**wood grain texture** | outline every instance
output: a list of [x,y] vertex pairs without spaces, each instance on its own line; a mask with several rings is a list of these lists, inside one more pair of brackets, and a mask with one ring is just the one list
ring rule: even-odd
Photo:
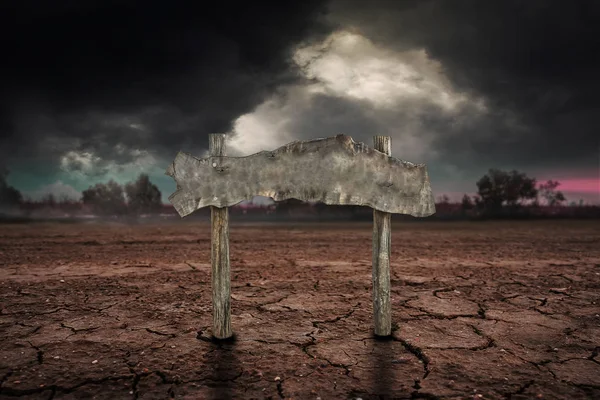
[[[232,336],[231,319],[231,306],[230,297],[231,283],[230,268],[229,245],[229,216],[227,207],[219,208],[211,205],[211,219],[212,235],[211,239],[212,289],[213,311],[213,336],[219,339],[225,339]],[[209,150],[211,155],[216,156],[224,156],[225,152],[225,134],[211,134],[209,137]]]
[[293,198],[305,201],[320,201],[326,204],[361,205],[385,212],[407,214],[417,217],[425,217],[435,213],[434,197],[432,193],[426,166],[422,164],[415,164],[397,159],[344,135],[339,135],[331,138],[292,142],[273,151],[264,151],[245,157],[212,156],[201,159],[180,151],[165,173],[175,179],[178,190],[168,198],[182,217],[206,206],[228,207],[258,195],[270,197],[277,201]]
[[[391,236],[391,214],[377,210],[373,210],[373,232],[372,265],[373,297],[373,309],[374,333],[379,336],[389,336],[391,333],[391,313],[390,290],[390,258]],[[374,136],[374,148],[385,154],[391,154],[391,138],[386,136]]]

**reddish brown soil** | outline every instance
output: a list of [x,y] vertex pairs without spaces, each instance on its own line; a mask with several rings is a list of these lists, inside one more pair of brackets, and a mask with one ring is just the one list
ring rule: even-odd
[[273,398],[299,399],[392,398],[561,399],[600,398],[600,226],[597,221],[428,223],[394,223],[392,235],[392,301],[394,329],[392,341],[377,341],[372,334],[371,249],[371,224],[231,224],[230,237],[232,276],[232,325],[237,337],[234,343],[211,343],[210,224],[182,220],[171,223],[130,226],[114,224],[46,224],[0,225],[0,398],[53,399],[146,399]]

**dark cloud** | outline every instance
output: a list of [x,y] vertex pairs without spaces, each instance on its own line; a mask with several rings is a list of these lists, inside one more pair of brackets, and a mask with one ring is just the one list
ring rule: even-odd
[[[598,166],[598,140],[597,117],[600,113],[600,80],[597,75],[600,70],[600,2],[587,0],[569,2],[544,0],[521,1],[517,0],[488,1],[470,0],[369,1],[338,0],[332,2],[331,18],[341,26],[352,27],[377,43],[391,49],[402,50],[424,48],[430,57],[441,62],[445,72],[459,90],[486,98],[490,114],[487,118],[480,118],[463,131],[461,141],[454,134],[438,135],[435,145],[458,163],[489,157],[487,162],[510,163],[517,165],[547,166],[553,164],[564,166]],[[434,115],[428,122],[441,131],[452,131],[452,126]],[[469,146],[472,150],[465,160],[464,154]],[[482,135],[484,131],[494,134]]]
[[[317,40],[337,28],[357,31],[385,49],[401,51],[423,49],[440,64],[456,91],[485,99],[488,112],[482,113],[468,105],[456,112],[447,112],[431,101],[404,102],[398,110],[381,109],[366,101],[328,94],[318,94],[296,108],[288,108],[288,131],[298,138],[313,138],[345,133],[370,144],[372,134],[402,132],[407,124],[424,136],[412,144],[427,143],[438,158],[416,158],[402,151],[403,143],[394,143],[392,152],[410,161],[445,163],[471,180],[491,167],[533,169],[552,167],[597,169],[599,148],[597,122],[600,111],[600,56],[600,1],[505,0],[341,0],[270,2],[216,2],[183,7],[181,2],[101,1],[28,1],[0,2],[0,155],[13,163],[34,161],[41,174],[60,164],[56,158],[73,150],[89,151],[105,160],[96,164],[100,174],[110,160],[122,165],[132,159],[131,149],[151,150],[168,161],[181,149],[198,154],[207,147],[207,133],[229,131],[235,118],[254,109],[278,89],[302,79],[288,59],[296,43]],[[81,159],[72,154],[65,159],[73,169],[84,168]],[[444,165],[430,166],[441,177]]]
[[[523,139],[518,133],[506,134],[513,117],[499,111],[481,115],[474,105],[466,105],[458,111],[450,113],[439,106],[431,103],[414,101],[410,104],[403,104],[395,108],[383,109],[378,108],[368,101],[317,93],[299,104],[292,104],[293,113],[283,128],[295,138],[305,140],[343,133],[352,136],[355,141],[361,141],[371,147],[374,135],[384,135],[392,137],[392,156],[415,163],[427,163],[433,183],[447,190],[461,181],[467,180],[471,185],[490,167],[505,168],[509,169],[518,167],[521,161],[519,152],[506,152],[491,154],[489,150],[491,140],[500,150],[514,146],[521,146]],[[439,146],[439,140],[445,140],[449,145]]]
[[[189,3],[156,1],[38,1],[3,2],[0,6],[0,57],[3,61],[0,82],[0,145],[2,156],[15,160],[30,156],[51,158],[68,148],[94,151],[99,157],[125,157],[114,152],[113,148],[118,142],[133,148],[138,147],[173,153],[185,145],[192,151],[206,147],[208,133],[227,131],[236,117],[252,109],[275,88],[298,78],[288,63],[290,47],[297,42],[324,32],[324,26],[319,21],[324,6],[318,1],[286,2],[211,2],[210,6],[197,2]],[[130,124],[139,124],[139,128],[132,128]]]

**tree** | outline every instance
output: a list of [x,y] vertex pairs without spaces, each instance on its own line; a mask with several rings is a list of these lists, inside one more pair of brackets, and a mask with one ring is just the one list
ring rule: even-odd
[[466,211],[466,210],[470,210],[474,208],[474,203],[470,196],[466,194],[465,193],[461,201],[461,208]]
[[119,215],[124,213],[127,208],[124,194],[123,187],[111,179],[107,184],[99,183],[92,187],[90,187],[82,193],[82,200],[85,205],[91,206],[94,212],[99,215]]
[[125,189],[128,201],[128,206],[129,210],[137,214],[156,212],[162,207],[161,193],[157,186],[151,183],[147,174],[140,174],[137,180],[126,184]]
[[23,199],[22,194],[18,190],[11,186],[7,182],[7,178],[9,174],[9,171],[6,167],[0,166],[0,206],[9,207],[13,207],[19,205]]
[[449,197],[445,194],[438,197],[438,203],[440,204],[447,205],[451,202],[450,201]]
[[53,208],[54,207],[55,207],[57,203],[54,194],[50,193],[49,193],[44,196],[43,197],[41,201],[42,203],[43,204]]
[[536,187],[536,182],[535,178],[529,178],[526,175],[515,170],[508,172],[495,169],[490,169],[488,173],[477,182],[478,192],[485,210],[493,214],[499,213],[504,205],[514,208],[518,206],[520,201],[536,198],[538,193]]
[[559,205],[566,200],[562,192],[555,190],[561,184],[557,181],[548,180],[546,183],[539,185],[539,192],[546,201],[548,205],[552,206]]
[[276,215],[282,217],[287,217],[291,215],[291,210],[296,209],[305,203],[299,199],[291,198],[290,198],[276,202]]

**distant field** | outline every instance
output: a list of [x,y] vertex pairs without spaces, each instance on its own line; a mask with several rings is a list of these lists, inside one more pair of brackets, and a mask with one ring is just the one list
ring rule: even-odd
[[600,398],[600,224],[594,220],[393,223],[391,255],[394,340],[380,342],[372,337],[371,262],[372,223],[297,223],[231,222],[230,235],[232,278],[232,325],[237,337],[233,344],[214,344],[209,340],[212,322],[210,272],[210,223],[177,220],[133,225],[114,223],[45,223],[0,225],[0,400],[18,397],[30,399],[151,399],[270,398],[274,399],[407,398],[559,399]]

